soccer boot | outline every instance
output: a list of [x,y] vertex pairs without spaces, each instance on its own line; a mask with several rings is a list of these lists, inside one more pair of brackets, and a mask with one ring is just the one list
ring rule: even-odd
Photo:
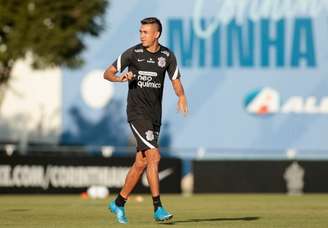
[[157,221],[163,221],[171,219],[174,216],[168,212],[162,207],[158,207],[156,211],[154,213],[154,219]]
[[125,215],[125,209],[124,207],[120,207],[116,205],[115,201],[112,201],[108,206],[108,207],[111,211],[111,212],[115,214],[118,222],[122,224],[127,224],[128,222],[128,221]]

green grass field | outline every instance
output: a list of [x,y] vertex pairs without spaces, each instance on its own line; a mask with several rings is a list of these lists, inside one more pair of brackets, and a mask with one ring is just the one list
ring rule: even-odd
[[30,195],[0,195],[0,227],[31,227],[35,228],[52,227],[145,227],[163,227],[167,226],[176,227],[249,227],[255,228],[258,227],[293,227],[298,228],[307,227],[311,228],[320,227],[328,227],[328,195],[311,195],[295,196],[264,194],[217,194],[207,195],[195,195],[191,197],[184,197],[180,195],[162,195],[162,200],[168,210],[175,215],[170,222],[159,224],[152,220],[152,204],[150,196],[144,195],[144,202],[137,202],[135,196],[132,196],[127,203],[127,214],[129,221],[129,225],[123,225],[117,224],[113,215],[106,209],[109,199],[103,200],[83,200],[79,195],[48,195],[44,196]]

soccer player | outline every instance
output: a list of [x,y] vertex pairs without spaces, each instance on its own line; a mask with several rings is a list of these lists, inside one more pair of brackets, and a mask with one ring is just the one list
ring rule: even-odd
[[[185,115],[188,111],[187,100],[180,79],[180,74],[175,56],[169,49],[159,44],[159,40],[162,30],[162,26],[160,20],[154,17],[142,19],[140,29],[140,43],[128,49],[119,56],[106,70],[104,74],[104,78],[113,82],[128,82],[127,114],[129,124],[137,142],[137,150],[134,163],[126,176],[125,183],[116,199],[109,204],[109,208],[116,216],[119,223],[127,223],[124,206],[130,194],[134,188],[143,172],[146,168],[147,179],[149,183],[153,201],[154,209],[154,220],[161,221],[171,219],[173,215],[166,211],[162,205],[160,198],[158,167],[160,159],[160,154],[158,141],[161,123],[162,107],[162,99],[165,73],[167,72],[178,99],[177,107],[180,112]],[[128,72],[124,73],[121,72],[128,66]],[[123,73],[120,75],[116,76],[117,72]]]

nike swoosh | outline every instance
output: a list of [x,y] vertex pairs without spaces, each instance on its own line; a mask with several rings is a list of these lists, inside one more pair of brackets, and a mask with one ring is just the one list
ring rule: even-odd
[[137,59],[138,63],[139,62],[145,61],[145,59]]
[[[159,181],[163,180],[164,179],[170,175],[174,172],[173,168],[169,168],[164,170],[160,172],[159,173]],[[144,173],[142,177],[142,184],[147,187],[149,187],[149,183],[148,182],[146,173]]]

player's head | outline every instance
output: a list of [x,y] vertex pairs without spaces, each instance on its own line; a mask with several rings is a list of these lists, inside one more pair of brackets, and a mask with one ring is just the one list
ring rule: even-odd
[[148,47],[152,45],[156,42],[157,42],[161,34],[162,30],[162,25],[160,21],[160,20],[155,17],[149,17],[142,20],[141,19],[140,34],[140,39],[144,47]]

